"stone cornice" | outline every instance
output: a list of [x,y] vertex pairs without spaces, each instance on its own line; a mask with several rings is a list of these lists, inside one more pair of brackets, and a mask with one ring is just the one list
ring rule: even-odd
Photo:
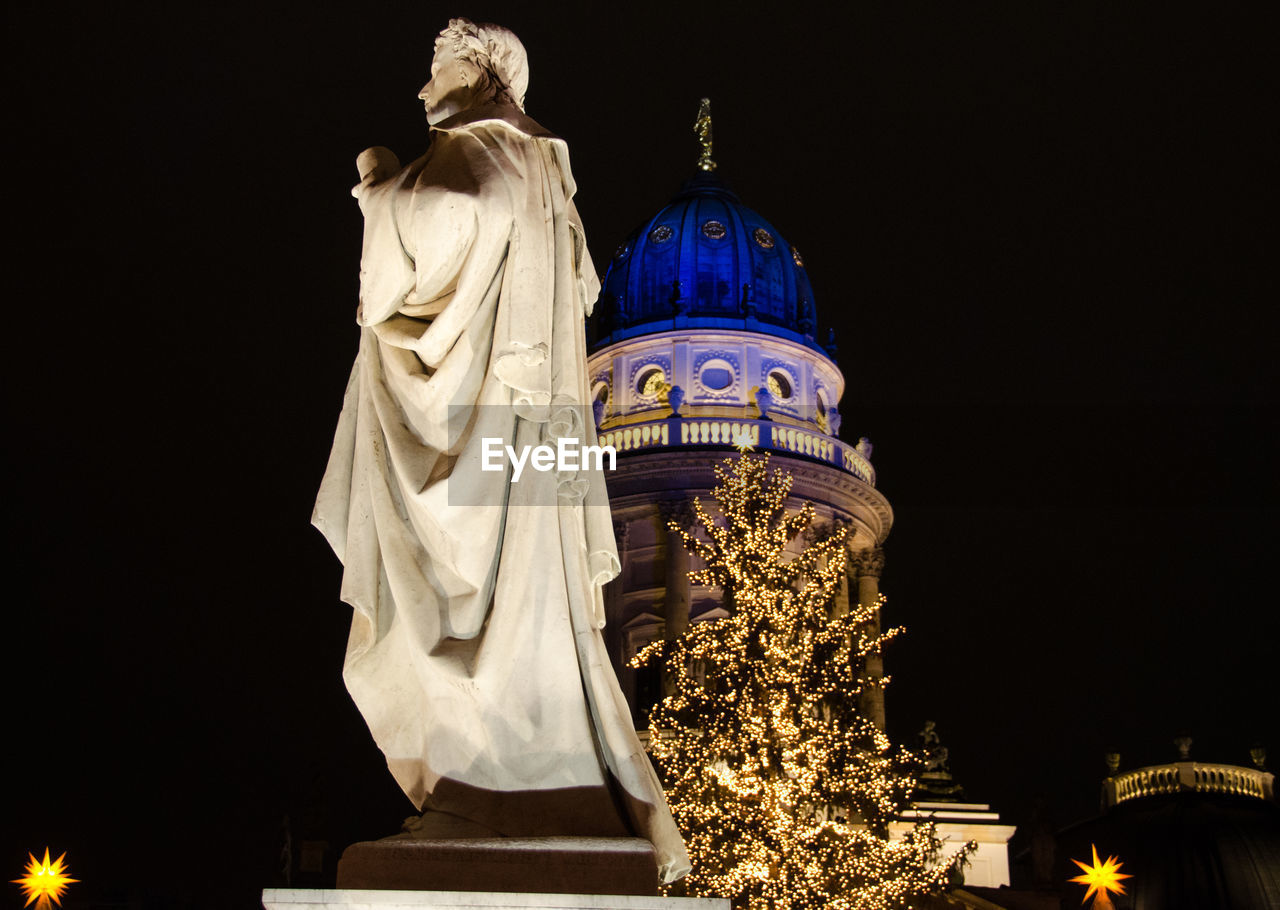
[[[654,500],[663,498],[662,493],[679,491],[684,494],[705,496],[716,483],[713,467],[725,460],[724,452],[668,451],[635,454],[618,460],[618,470],[607,473],[607,485],[611,503],[619,509],[642,505],[652,506]],[[795,478],[791,498],[800,501],[808,501],[834,509],[838,518],[847,519],[866,528],[877,546],[883,543],[892,528],[893,512],[887,499],[875,488],[838,468],[806,460],[795,459],[774,453],[770,463],[775,467],[784,468]]]

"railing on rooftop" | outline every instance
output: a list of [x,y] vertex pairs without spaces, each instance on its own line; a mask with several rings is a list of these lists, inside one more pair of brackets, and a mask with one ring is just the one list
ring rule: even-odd
[[1260,770],[1231,765],[1185,761],[1141,768],[1119,774],[1105,780],[1103,787],[1103,803],[1109,807],[1129,800],[1150,796],[1186,792],[1235,794],[1269,800],[1274,800],[1274,774]]

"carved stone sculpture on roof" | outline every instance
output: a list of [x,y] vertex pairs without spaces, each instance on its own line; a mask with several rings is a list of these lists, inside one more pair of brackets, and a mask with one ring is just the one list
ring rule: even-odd
[[917,736],[919,750],[924,756],[924,769],[920,775],[917,787],[917,797],[946,800],[955,800],[963,793],[962,786],[954,782],[949,765],[949,749],[941,744],[940,738],[936,731],[936,723],[931,720],[926,720],[923,728]]
[[662,876],[670,881],[687,871],[687,856],[614,677],[601,635],[602,585],[619,572],[611,518],[599,470],[528,471],[514,484],[509,471],[484,470],[481,439],[496,438],[516,449],[568,439],[595,444],[582,325],[599,289],[573,199],[575,188],[566,145],[522,111],[529,74],[524,47],[508,30],[455,18],[437,39],[430,80],[420,93],[433,136],[427,153],[403,168],[387,149],[369,149],[357,161],[362,182],[353,190],[365,218],[359,309],[360,345],[313,518],[345,566],[340,596],[355,609],[343,677],[401,789],[421,809],[442,811],[503,835],[640,835],[654,843]]

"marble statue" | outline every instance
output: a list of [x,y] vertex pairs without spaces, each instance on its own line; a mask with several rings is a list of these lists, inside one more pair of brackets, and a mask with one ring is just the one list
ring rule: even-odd
[[834,436],[838,436],[842,423],[842,416],[838,408],[833,405],[828,406],[826,418],[829,428],[829,435]]
[[774,406],[774,402],[772,394],[764,387],[753,387],[751,391],[757,409],[759,413],[759,419],[764,420],[771,419],[767,416]]
[[954,782],[949,765],[949,749],[942,745],[933,720],[926,720],[923,728],[917,735],[918,748],[921,756],[923,766],[917,785],[917,794],[924,797],[954,801],[963,791],[962,786]]
[[1191,749],[1193,742],[1192,738],[1185,734],[1181,734],[1173,739],[1173,743],[1178,752],[1179,757],[1179,761],[1189,761]]
[[361,182],[353,191],[365,219],[359,306],[360,344],[312,520],[344,563],[341,597],[355,609],[343,677],[399,785],[419,809],[447,814],[499,835],[641,836],[654,843],[661,876],[668,882],[687,872],[688,857],[614,676],[601,635],[604,617],[601,587],[620,571],[602,473],[586,467],[528,471],[514,484],[511,471],[484,467],[482,439],[518,448],[569,439],[595,445],[582,325],[600,289],[573,201],[575,189],[566,144],[523,113],[529,71],[524,47],[507,29],[454,18],[436,40],[430,79],[420,94],[432,132],[428,152],[403,168],[387,149],[369,149],[357,161]]
[[676,385],[672,385],[667,389],[666,396],[667,403],[671,410],[671,416],[677,418],[681,416],[679,412],[683,404],[686,394],[682,386]]
[[1266,771],[1267,749],[1259,743],[1255,743],[1250,747],[1249,752],[1250,757],[1253,764],[1259,771]]

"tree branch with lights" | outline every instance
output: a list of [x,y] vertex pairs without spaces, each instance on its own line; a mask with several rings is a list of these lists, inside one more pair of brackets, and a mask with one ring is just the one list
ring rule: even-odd
[[697,623],[678,640],[652,643],[635,657],[635,666],[664,663],[670,691],[650,715],[651,751],[667,785],[668,800],[689,848],[694,868],[683,884],[690,894],[729,897],[737,908],[902,908],[913,897],[938,891],[974,844],[944,860],[933,822],[919,822],[899,840],[889,840],[889,825],[914,788],[920,758],[903,749],[893,752],[889,740],[857,707],[860,692],[883,683],[866,673],[866,659],[903,630],[876,633],[870,622],[880,605],[857,606],[840,616],[834,607],[846,568],[845,529],[803,544],[803,534],[815,521],[812,505],[786,513],[793,478],[783,470],[770,471],[768,456],[742,455],[716,468],[721,520],[714,520],[697,501],[692,529],[670,524],[702,563],[691,580],[721,589],[729,618]]

